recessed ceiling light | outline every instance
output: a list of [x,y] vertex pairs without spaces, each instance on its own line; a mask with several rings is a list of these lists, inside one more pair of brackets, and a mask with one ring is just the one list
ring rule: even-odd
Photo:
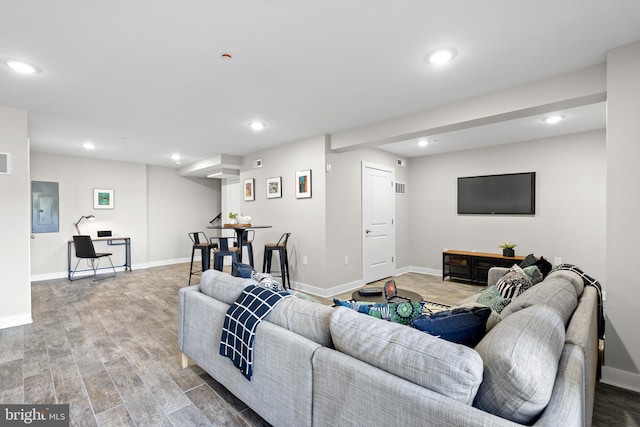
[[258,131],[259,131],[265,128],[267,126],[263,123],[259,122],[253,122],[249,123],[249,125],[253,130]]
[[448,62],[456,56],[457,52],[454,48],[444,48],[443,49],[439,49],[428,54],[424,59],[429,63],[435,65],[441,65]]
[[420,147],[426,147],[429,143],[430,142],[426,139],[422,139],[418,141],[417,144]]
[[228,61],[232,59],[232,55],[228,53],[225,53],[221,54],[221,59],[224,60]]
[[179,154],[175,153],[176,154],[172,154],[171,157],[172,160],[177,161],[181,160],[181,156]]
[[40,68],[34,65],[25,62],[12,59],[2,59],[1,62],[8,67],[17,72],[23,74],[33,74],[41,72]]
[[556,116],[551,116],[544,119],[544,122],[548,124],[555,124],[559,122],[564,119],[564,116],[560,115],[554,115]]
[[91,143],[92,142],[88,142],[83,144],[83,148],[87,149],[88,150],[92,150],[96,148],[95,144]]

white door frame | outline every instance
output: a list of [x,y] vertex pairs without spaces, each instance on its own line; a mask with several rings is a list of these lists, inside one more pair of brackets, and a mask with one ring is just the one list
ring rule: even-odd
[[390,239],[392,248],[391,255],[389,276],[395,275],[395,255],[396,251],[395,226],[395,193],[394,189],[395,181],[395,169],[391,167],[363,161],[361,169],[361,204],[362,244],[362,278],[365,283],[371,282],[369,273],[370,269],[367,262],[370,258],[365,256],[365,252],[367,247],[367,241],[368,237],[365,213],[365,204],[367,195],[365,193],[365,174],[367,169],[375,169],[390,173],[391,183],[389,190],[391,193],[391,217]]

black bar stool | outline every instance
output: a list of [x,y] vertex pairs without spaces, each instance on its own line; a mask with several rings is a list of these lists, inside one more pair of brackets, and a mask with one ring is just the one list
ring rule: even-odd
[[246,247],[247,249],[248,260],[249,265],[254,266],[254,260],[252,243],[254,238],[255,232],[254,230],[244,230],[241,246],[241,250]]
[[196,250],[201,250],[202,266],[202,272],[210,268],[210,251],[212,248],[207,237],[204,232],[192,232],[188,234],[193,244],[192,249],[190,270],[189,285],[190,287],[191,279],[193,274],[198,274],[198,271],[193,272],[193,267],[194,257]]
[[282,285],[286,288],[288,283],[289,290],[291,289],[290,282],[290,278],[288,260],[287,245],[288,239],[291,233],[284,233],[276,243],[265,243],[263,263],[263,272],[271,273],[271,265],[273,252],[278,252],[280,263],[280,275],[282,278]]
[[[238,258],[237,255],[239,248],[229,246],[229,240],[234,238],[232,237],[212,237],[210,240],[210,246],[212,247],[214,255],[214,269],[221,271],[223,271],[224,263],[224,258],[227,256],[231,256],[232,262],[236,262]],[[218,243],[214,243],[213,240],[218,240]]]

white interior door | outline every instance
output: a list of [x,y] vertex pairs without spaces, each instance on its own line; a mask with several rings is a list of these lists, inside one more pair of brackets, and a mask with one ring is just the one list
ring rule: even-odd
[[392,276],[395,271],[395,244],[394,221],[395,214],[394,181],[394,170],[388,167],[362,162],[362,203],[363,245],[363,281],[368,283]]

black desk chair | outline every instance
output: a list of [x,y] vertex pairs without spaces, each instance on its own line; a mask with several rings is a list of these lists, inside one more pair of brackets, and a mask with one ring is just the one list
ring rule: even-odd
[[113,277],[116,277],[116,272],[110,257],[113,253],[96,253],[91,237],[87,235],[73,235],[76,256],[78,261],[71,275],[71,280],[73,280],[73,276],[77,270],[79,264],[82,259],[90,260],[91,269],[93,270],[93,281],[96,281],[96,274],[99,267],[99,262],[100,258],[107,257],[110,263],[114,273]]
[[193,271],[194,258],[196,250],[200,250],[201,252],[202,266],[201,270],[202,272],[210,268],[210,253],[212,248],[213,248],[204,232],[192,232],[188,234],[193,244],[192,249],[190,270],[189,285],[190,287],[191,279],[193,274],[198,274],[198,271]]
[[271,265],[273,252],[278,252],[280,264],[280,275],[282,279],[282,286],[286,289],[288,284],[289,289],[291,289],[287,248],[288,239],[291,233],[284,233],[276,243],[267,243],[264,248],[263,267],[263,272],[271,273]]

